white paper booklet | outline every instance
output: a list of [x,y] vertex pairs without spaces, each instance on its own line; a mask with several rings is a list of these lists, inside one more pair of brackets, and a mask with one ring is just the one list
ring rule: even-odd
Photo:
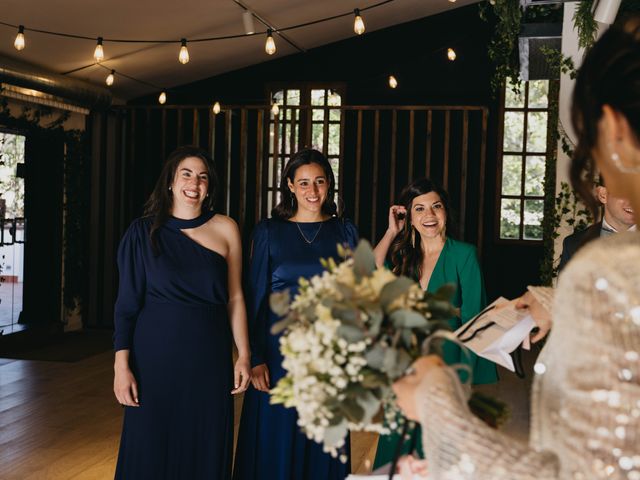
[[524,310],[516,310],[516,300],[509,301],[501,296],[485,309],[454,332],[460,341],[476,354],[503,366],[512,371],[516,371],[510,354],[522,343],[525,349],[529,349],[529,336],[532,329],[536,326],[531,316]]

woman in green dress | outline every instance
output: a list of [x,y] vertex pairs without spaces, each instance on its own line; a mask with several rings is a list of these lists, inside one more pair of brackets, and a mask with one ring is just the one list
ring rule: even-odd
[[[487,305],[482,273],[477,259],[476,248],[472,245],[452,239],[448,234],[451,229],[447,225],[449,206],[447,192],[425,177],[413,182],[404,189],[401,195],[400,204],[391,206],[389,212],[389,225],[387,231],[374,250],[377,266],[387,264],[396,273],[416,279],[424,290],[434,293],[445,284],[455,284],[456,291],[451,301],[460,313],[448,322],[454,331],[482,310]],[[473,384],[495,383],[497,379],[495,364],[472,354]],[[375,469],[392,461],[399,438],[398,434],[380,436],[374,465]],[[444,360],[449,364],[469,363],[468,356],[449,341],[443,347]],[[423,457],[422,447],[419,440],[421,436],[420,432],[414,432],[418,440],[417,451]],[[401,453],[407,455],[410,443],[406,441]]]

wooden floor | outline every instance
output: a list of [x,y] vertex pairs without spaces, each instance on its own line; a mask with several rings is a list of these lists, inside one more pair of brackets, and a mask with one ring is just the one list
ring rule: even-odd
[[[0,480],[73,480],[113,479],[122,419],[122,409],[116,402],[112,393],[112,352],[105,352],[74,363],[0,359]],[[374,454],[377,441],[375,434],[356,434],[352,435],[352,465],[355,472],[368,472]],[[242,398],[237,398],[235,412],[240,412]],[[236,432],[240,417],[236,414]]]

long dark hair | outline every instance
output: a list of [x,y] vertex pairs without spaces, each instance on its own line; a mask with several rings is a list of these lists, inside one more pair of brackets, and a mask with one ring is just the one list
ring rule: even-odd
[[295,174],[298,168],[303,165],[316,164],[322,168],[329,185],[326,199],[322,206],[322,213],[331,216],[335,216],[339,214],[338,209],[334,200],[335,190],[335,178],[330,164],[324,155],[319,151],[312,149],[303,149],[294,154],[285,167],[281,179],[279,190],[281,197],[281,201],[273,208],[271,213],[272,217],[283,219],[288,219],[295,215],[298,207],[295,195],[289,190],[288,181],[294,183]]
[[411,224],[412,203],[415,198],[426,193],[434,192],[438,194],[443,205],[447,220],[446,225],[447,236],[451,236],[451,232],[453,224],[448,194],[444,189],[428,178],[422,178],[414,181],[403,189],[398,203],[406,208],[407,213],[403,230],[398,233],[391,246],[390,251],[393,272],[399,275],[404,275],[410,278],[420,278],[424,254],[418,232],[415,233],[415,246],[414,242],[414,229]]
[[152,247],[155,253],[159,255],[159,247],[156,236],[157,230],[165,224],[171,213],[173,206],[173,195],[170,188],[173,183],[178,166],[185,158],[194,157],[201,159],[206,167],[209,180],[208,184],[207,197],[203,200],[202,211],[204,212],[213,210],[218,186],[218,178],[211,157],[201,148],[194,146],[182,146],[171,152],[164,164],[161,173],[151,194],[145,205],[145,216],[153,217],[153,223],[150,232],[150,236]]
[[637,138],[640,133],[640,17],[634,16],[620,25],[614,25],[609,28],[587,53],[577,75],[572,104],[572,121],[578,140],[570,167],[570,177],[572,185],[597,218],[596,213],[599,205],[592,192],[596,170],[592,152],[598,143],[598,123],[602,116],[602,107],[606,104],[625,116]]

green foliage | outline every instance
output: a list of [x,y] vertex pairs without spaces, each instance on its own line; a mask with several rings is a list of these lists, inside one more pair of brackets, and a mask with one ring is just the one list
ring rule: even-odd
[[571,79],[575,79],[577,74],[577,70],[572,58],[564,56],[559,50],[542,46],[541,50],[548,64],[552,70],[559,70],[561,73],[569,75]]
[[574,28],[577,29],[578,37],[579,47],[587,49],[595,42],[598,27],[596,21],[594,20],[592,11],[593,5],[593,0],[582,0],[577,6],[573,18]]
[[507,78],[511,79],[513,91],[519,92],[521,84],[520,80],[519,61],[517,54],[518,35],[520,31],[523,12],[518,1],[510,0],[497,0],[491,5],[487,5],[488,2],[481,2],[480,7],[480,18],[494,24],[494,34],[488,46],[488,54],[489,58],[495,66],[495,71],[491,81],[491,89],[494,95],[502,88]]

